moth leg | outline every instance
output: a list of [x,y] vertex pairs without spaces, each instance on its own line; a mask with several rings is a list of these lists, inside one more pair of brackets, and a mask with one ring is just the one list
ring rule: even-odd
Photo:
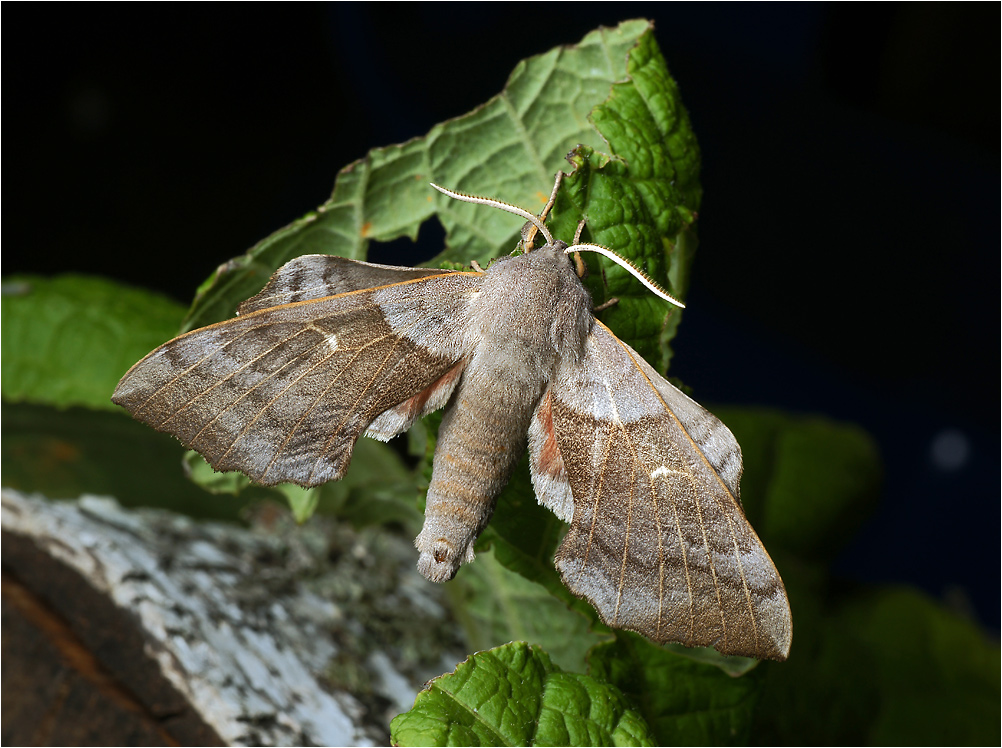
[[619,302],[619,297],[614,297],[595,307],[593,311],[597,314],[598,313],[613,306]]
[[[577,276],[582,279],[587,275],[587,268],[581,257],[580,252],[572,252],[572,256]],[[584,227],[586,223],[585,219],[581,219],[578,224],[572,242],[572,246],[578,244]]]
[[[541,222],[545,222],[549,212],[553,206],[564,175],[563,171],[558,171],[555,177],[555,183],[548,200],[542,211],[537,216]],[[521,232],[524,252],[533,250],[535,237],[538,232],[538,228],[529,221],[523,227]]]
[[547,202],[543,210],[538,215],[539,221],[545,221],[555,202],[558,191],[561,185],[564,173],[559,169],[555,176],[555,182]]

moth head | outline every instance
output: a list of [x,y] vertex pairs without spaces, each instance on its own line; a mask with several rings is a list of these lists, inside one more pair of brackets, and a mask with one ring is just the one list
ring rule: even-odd
[[[549,200],[541,213],[537,216],[527,210],[496,199],[467,195],[430,183],[433,188],[450,197],[461,201],[493,207],[520,216],[528,222],[522,232],[522,246],[525,251],[531,251],[536,231],[542,233],[548,245],[554,245],[554,238],[543,222],[553,205],[563,176],[563,172],[558,172]],[[632,274],[653,293],[659,297],[681,308],[685,308],[684,304],[672,296],[645,272],[627,259],[610,249],[597,244],[577,243],[583,226],[583,222],[579,225],[572,244],[564,248],[565,254],[578,253],[584,251],[596,252],[615,262]],[[578,261],[579,276],[583,265]]]

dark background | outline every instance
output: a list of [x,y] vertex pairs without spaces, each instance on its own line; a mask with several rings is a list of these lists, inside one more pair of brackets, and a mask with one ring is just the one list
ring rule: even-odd
[[[699,224],[701,246],[671,374],[690,384],[700,402],[771,405],[860,423],[877,438],[886,464],[885,501],[837,567],[857,580],[913,582],[999,631],[996,516],[1000,472],[999,237],[999,5],[989,4],[714,5],[605,3],[519,4],[452,3],[429,5],[6,5],[3,55],[5,272],[94,272],[163,291],[186,303],[215,266],[327,199],[337,170],[376,147],[423,135],[435,122],[464,113],[501,90],[516,61],[631,17],[650,17],[702,144],[704,198]],[[410,246],[398,244],[382,258],[410,265],[417,261]],[[441,246],[441,230],[422,227],[425,248]]]

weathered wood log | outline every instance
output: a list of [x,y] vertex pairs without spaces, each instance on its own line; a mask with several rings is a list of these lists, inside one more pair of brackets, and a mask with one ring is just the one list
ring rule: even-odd
[[422,581],[414,569],[414,552],[407,541],[383,532],[358,533],[319,521],[298,529],[279,511],[268,532],[219,523],[203,523],[159,510],[125,510],[110,498],[84,497],[77,501],[50,501],[4,489],[2,498],[3,612],[3,743],[11,744],[90,745],[251,744],[280,745],[368,745],[388,742],[388,718],[408,708],[424,680],[447,670],[464,657],[464,647],[440,600],[441,588]]

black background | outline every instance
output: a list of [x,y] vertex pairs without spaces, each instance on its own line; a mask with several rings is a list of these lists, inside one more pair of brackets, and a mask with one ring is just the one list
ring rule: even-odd
[[[215,266],[327,199],[337,170],[371,149],[422,135],[436,122],[464,113],[499,91],[516,61],[630,17],[650,17],[702,144],[705,195],[699,222],[701,245],[671,373],[691,385],[700,402],[768,405],[860,423],[878,439],[886,465],[885,502],[838,564],[841,574],[863,580],[914,582],[998,630],[995,520],[1000,470],[999,408],[999,123],[998,4],[751,5],[594,3],[522,4],[449,3],[429,5],[6,5],[4,43],[4,273],[84,271],[161,290],[186,303]],[[408,245],[379,256],[408,265],[417,261]],[[441,230],[421,228],[426,246],[441,245]]]

